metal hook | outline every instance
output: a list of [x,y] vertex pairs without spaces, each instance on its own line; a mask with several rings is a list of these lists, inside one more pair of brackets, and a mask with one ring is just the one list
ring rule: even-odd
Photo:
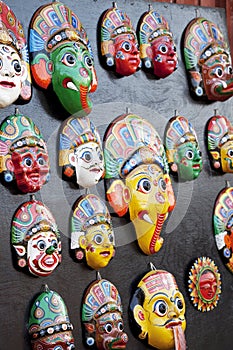
[[198,8],[195,9],[195,14],[196,18],[200,17],[200,12]]
[[218,112],[218,111],[217,107],[215,110],[214,108],[214,116],[216,116]]
[[113,8],[117,8],[117,4],[114,0],[113,2],[112,5],[113,3]]
[[226,186],[227,188],[230,187],[230,183],[227,179],[226,181]]
[[30,201],[35,201],[35,194],[30,194]]
[[152,262],[150,262],[149,264],[150,266],[151,271],[152,270],[156,270],[156,268]]
[[41,289],[45,292],[48,293],[50,292],[50,290],[47,284],[43,284]]
[[15,115],[19,114],[19,110],[17,106],[15,109]]
[[96,278],[97,280],[101,280],[102,279],[101,275],[99,271],[96,271]]
[[177,110],[175,108],[175,112],[174,116],[176,117],[178,114],[177,115]]
[[126,107],[126,114],[129,114],[130,112],[130,108],[128,107]]
[[148,12],[152,11],[153,9],[152,4],[149,4],[148,7]]

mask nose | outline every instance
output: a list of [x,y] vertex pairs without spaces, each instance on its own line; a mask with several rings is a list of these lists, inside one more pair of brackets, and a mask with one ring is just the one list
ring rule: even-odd
[[55,249],[55,247],[53,246],[51,246],[46,249],[46,254],[52,255],[54,253]]

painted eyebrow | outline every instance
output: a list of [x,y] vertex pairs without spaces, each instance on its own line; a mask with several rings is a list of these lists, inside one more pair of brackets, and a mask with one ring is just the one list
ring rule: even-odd
[[158,295],[162,295],[168,298],[168,295],[165,293],[164,293],[159,292],[155,294],[150,298],[148,303],[150,303],[152,299]]

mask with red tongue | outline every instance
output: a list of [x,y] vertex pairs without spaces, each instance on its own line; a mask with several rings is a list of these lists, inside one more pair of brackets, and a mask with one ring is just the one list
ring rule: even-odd
[[165,151],[159,135],[153,126],[145,119],[134,114],[123,114],[113,120],[107,129],[104,138],[105,178],[107,193],[107,198],[110,204],[118,215],[122,216],[129,212],[130,219],[135,228],[138,244],[143,253],[149,255],[156,253],[161,249],[163,243],[163,239],[160,235],[164,222],[167,217],[169,212],[173,210],[175,203],[175,198],[172,187]]
[[184,333],[186,327],[185,312],[185,302],[183,296],[179,290],[174,277],[171,273],[163,270],[156,270],[152,264],[153,269],[144,276],[140,281],[130,303],[130,311],[131,321],[134,329],[138,329],[137,335],[139,339],[143,340],[153,347],[160,350],[167,350],[171,349],[182,350],[186,350],[186,345]]

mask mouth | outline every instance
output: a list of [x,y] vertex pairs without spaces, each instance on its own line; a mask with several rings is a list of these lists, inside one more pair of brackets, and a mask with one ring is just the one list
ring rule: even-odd
[[4,81],[0,81],[0,86],[4,88],[14,88],[16,86],[13,82],[2,80]]
[[104,257],[109,257],[110,255],[110,251],[104,251],[99,254]]
[[65,78],[62,83],[63,87],[71,90],[78,91],[79,91],[77,87],[73,82],[71,78]]
[[181,321],[176,321],[172,320],[168,322],[165,327],[166,328],[171,329],[169,328],[173,329],[174,327],[181,326],[182,322],[181,324]]

